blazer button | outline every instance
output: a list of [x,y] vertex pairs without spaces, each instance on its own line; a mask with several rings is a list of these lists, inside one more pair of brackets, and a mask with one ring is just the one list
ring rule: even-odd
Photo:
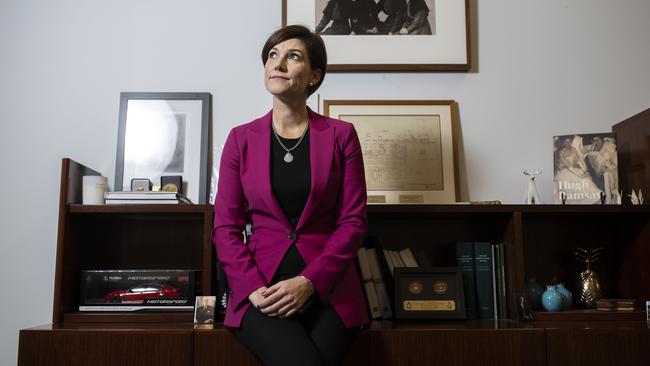
[[293,240],[297,239],[296,238],[296,236],[295,232],[290,232],[288,235],[288,239]]

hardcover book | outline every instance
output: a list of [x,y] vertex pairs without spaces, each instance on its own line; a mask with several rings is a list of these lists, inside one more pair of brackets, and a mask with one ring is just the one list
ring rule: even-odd
[[477,297],[478,319],[491,319],[495,318],[495,311],[493,291],[494,291],[493,276],[493,262],[492,247],[489,242],[474,242],[475,274],[475,280],[477,292]]
[[477,319],[476,290],[475,274],[474,251],[474,242],[458,242],[456,245],[456,250],[457,266],[462,275],[463,281],[464,292],[466,304],[467,319]]
[[591,134],[554,136],[554,197],[555,203],[577,204],[593,204],[600,203],[619,204],[621,199],[619,190],[617,150],[615,136],[612,132]]

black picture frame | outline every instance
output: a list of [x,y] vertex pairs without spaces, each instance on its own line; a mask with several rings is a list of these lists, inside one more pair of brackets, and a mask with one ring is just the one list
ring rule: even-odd
[[[134,178],[146,178],[151,180],[155,186],[160,184],[160,175],[183,175],[184,194],[194,203],[206,204],[209,196],[209,173],[211,153],[211,107],[212,97],[211,93],[195,92],[121,92],[120,98],[119,121],[114,191],[130,190],[130,180]],[[162,135],[156,128],[159,123],[174,127],[173,133],[168,133],[159,139],[155,134]],[[159,158],[155,165],[147,163],[153,158]],[[166,147],[169,141],[175,144],[173,148]],[[159,157],[162,155],[169,156],[166,160]],[[138,121],[138,128],[134,127],[134,121]],[[140,144],[141,139],[147,142]]]
[[[431,267],[427,268],[394,268],[395,319],[466,319],[466,311],[462,276],[457,267]],[[417,306],[410,310],[406,309],[406,302],[424,304],[421,309],[416,311]],[[433,288],[440,283],[444,283],[447,289],[443,292],[437,293]],[[434,309],[442,304],[453,302],[453,309]],[[420,291],[411,291],[410,286],[415,282],[419,282]],[[431,307],[429,310],[423,309]]]

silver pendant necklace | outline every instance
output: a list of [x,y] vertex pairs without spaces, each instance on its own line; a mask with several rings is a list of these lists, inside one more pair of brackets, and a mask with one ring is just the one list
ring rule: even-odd
[[294,159],[293,155],[291,154],[291,150],[292,151],[298,147],[302,141],[309,127],[309,122],[307,119],[307,124],[303,132],[298,141],[293,147],[289,148],[286,147],[281,140],[272,122],[272,130],[274,135],[276,139],[280,145],[286,152],[283,159],[286,163],[291,163]]

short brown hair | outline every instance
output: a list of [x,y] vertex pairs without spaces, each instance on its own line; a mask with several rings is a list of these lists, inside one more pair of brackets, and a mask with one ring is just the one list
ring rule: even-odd
[[264,65],[266,64],[270,50],[278,44],[290,39],[297,39],[302,42],[307,52],[310,63],[310,67],[314,70],[320,69],[322,74],[318,83],[308,88],[308,95],[310,95],[318,89],[322,83],[326,74],[327,64],[327,54],[324,42],[320,36],[304,26],[300,25],[290,25],[279,29],[272,34],[267,40],[262,50],[262,60]]

